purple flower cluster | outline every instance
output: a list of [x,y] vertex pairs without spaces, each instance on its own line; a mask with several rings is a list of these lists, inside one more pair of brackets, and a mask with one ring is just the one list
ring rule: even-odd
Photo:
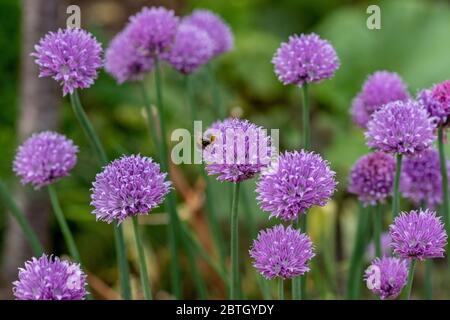
[[206,169],[209,175],[218,175],[218,181],[227,181],[237,183],[253,177],[270,164],[272,150],[269,137],[267,135],[265,130],[246,120],[241,120],[234,118],[230,118],[214,123],[206,132],[207,135],[215,137],[214,142],[204,149],[203,156],[206,163]]
[[418,98],[424,105],[428,112],[430,116],[436,123],[439,126],[448,124],[450,113],[450,80],[447,80],[434,86],[431,91],[425,90],[418,93]]
[[93,212],[98,220],[106,221],[108,223],[115,221],[119,223],[123,222],[127,217],[139,215],[146,215],[153,209],[161,204],[167,194],[170,190],[170,182],[165,180],[167,173],[161,173],[159,165],[153,162],[152,159],[138,155],[124,156],[108,164],[101,173],[97,174],[92,190],[91,203],[95,208]]
[[267,279],[272,279],[276,277],[287,279],[302,275],[309,271],[308,262],[315,256],[312,243],[309,236],[289,226],[286,229],[282,224],[275,227],[261,231],[250,249],[250,255],[253,259],[253,266]]
[[75,165],[77,159],[78,147],[73,144],[72,140],[67,139],[65,136],[54,132],[46,131],[40,133],[34,134],[29,138],[19,147],[14,160],[13,169],[16,174],[21,177],[21,184],[31,184],[37,189],[43,187],[52,183],[63,177],[67,176]]
[[102,65],[101,55],[102,51],[101,46],[91,34],[81,29],[60,29],[56,32],[51,32],[39,41],[39,44],[35,46],[35,52],[30,55],[36,57],[36,62],[40,70],[39,77],[50,77],[63,84],[63,96],[68,93],[72,94],[75,89],[79,88],[81,89],[90,87],[94,82],[97,77],[97,71]]
[[384,257],[382,258],[376,258],[366,271],[364,276],[368,288],[382,299],[394,299],[400,294],[407,281],[407,276],[408,270],[407,261],[392,257]]
[[339,67],[340,63],[335,50],[331,44],[327,41],[322,39],[317,35],[313,33],[308,35],[301,34],[300,36],[294,35],[290,37],[288,43],[282,43],[272,60],[275,67],[275,72],[282,83],[286,85],[291,84],[301,86],[307,83],[315,83],[331,78]]
[[79,264],[61,260],[57,257],[47,256],[44,254],[39,258],[32,258],[32,260],[26,262],[24,268],[19,268],[18,280],[13,283],[13,292],[16,300],[84,300],[87,293],[85,288],[87,284],[86,280],[87,276],[80,268]]
[[154,66],[154,61],[152,57],[147,56],[135,48],[131,42],[128,32],[129,29],[125,29],[114,37],[105,53],[105,70],[113,76],[119,84],[121,84],[127,81],[133,81],[142,80],[144,75],[152,70]]
[[[420,154],[407,157],[403,160],[400,184],[400,190],[405,198],[408,198],[414,201],[416,205],[417,205],[424,201],[428,207],[435,208],[442,203],[442,178],[440,168],[440,163],[438,151],[433,148],[424,151]],[[447,170],[450,174],[450,163],[447,162]]]
[[148,57],[155,57],[168,50],[169,50],[175,38],[179,22],[179,18],[175,16],[174,10],[169,10],[163,7],[155,7],[149,8],[145,7],[139,12],[130,18],[130,21],[127,27],[127,33],[131,44],[141,53]]
[[361,157],[352,168],[350,173],[348,191],[357,195],[359,200],[365,204],[375,205],[379,202],[383,202],[392,192],[394,182],[395,168],[395,159],[390,155],[379,151]]
[[233,49],[233,35],[227,23],[223,19],[212,12],[207,10],[199,9],[201,10],[196,10],[189,16],[185,18],[183,22],[193,25],[207,32],[212,42],[213,50],[212,54],[214,58]]
[[384,105],[390,102],[399,100],[402,101],[406,101],[410,99],[406,85],[397,73],[385,71],[377,71],[368,77],[363,86],[361,92],[357,95],[353,101],[351,111],[354,122],[362,128],[366,128],[368,122],[372,114]]
[[390,235],[392,239],[392,245],[395,254],[404,259],[417,259],[422,260],[432,258],[444,257],[445,248],[447,241],[447,237],[441,218],[436,216],[435,212],[427,210],[424,211],[420,210],[401,213],[390,227]]
[[331,197],[335,190],[337,183],[334,178],[336,174],[330,168],[328,162],[322,159],[319,155],[312,152],[307,152],[303,151],[286,152],[279,157],[278,161],[273,164],[269,169],[262,174],[257,184],[256,192],[259,203],[262,210],[270,213],[270,217],[278,217],[286,221],[296,219],[300,214],[304,214],[306,210],[314,206],[323,206]]
[[368,146],[384,152],[410,155],[421,152],[429,147],[436,138],[433,132],[434,128],[428,116],[426,111],[419,103],[412,101],[403,102],[401,101],[395,101],[387,104],[373,114],[371,120],[369,121],[365,135]]
[[170,51],[169,51],[164,55],[164,59],[175,69],[184,74],[190,74],[209,61],[213,54],[214,44],[207,32],[199,28],[194,25],[183,22],[179,27],[173,44]]

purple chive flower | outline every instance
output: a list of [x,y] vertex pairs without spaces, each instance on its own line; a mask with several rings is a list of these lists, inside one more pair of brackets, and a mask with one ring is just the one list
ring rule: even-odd
[[286,152],[280,156],[277,162],[272,165],[269,169],[261,175],[256,187],[257,197],[260,206],[263,211],[270,212],[270,217],[278,217],[286,221],[296,219],[300,214],[304,214],[306,210],[314,206],[324,206],[330,199],[335,190],[337,183],[334,178],[336,173],[330,169],[328,162],[322,159],[319,155],[312,152],[307,152],[303,151]]
[[64,97],[68,93],[72,94],[75,89],[80,88],[80,89],[89,88],[97,77],[97,71],[102,65],[101,55],[102,51],[101,46],[94,36],[86,31],[81,29],[60,29],[56,32],[51,32],[39,41],[39,44],[35,46],[35,51],[31,55],[37,58],[35,61],[40,70],[39,77],[51,77],[63,85],[63,93]]
[[145,55],[149,57],[155,57],[168,50],[174,41],[178,26],[179,20],[175,15],[173,10],[169,10],[163,7],[154,7],[150,8],[144,7],[140,12],[130,18],[130,21],[127,27],[129,33],[128,35],[133,46]]
[[[390,245],[392,241],[390,236],[388,232],[386,232],[381,234],[381,248],[382,256],[389,256],[391,253],[392,249]],[[371,260],[376,258],[375,248],[375,244],[372,240],[367,247],[367,255]]]
[[352,108],[352,117],[356,124],[363,128],[365,128],[372,114],[384,105],[390,102],[399,100],[402,101],[406,101],[410,99],[406,85],[397,73],[385,71],[377,71],[368,77],[363,86],[362,90],[353,101]]
[[212,42],[213,48],[213,57],[216,57],[233,49],[233,35],[231,30],[229,26],[222,18],[210,11],[202,9],[196,10],[189,16],[184,19],[184,22],[191,24],[207,32]]
[[169,191],[171,183],[165,180],[167,174],[160,171],[159,165],[153,162],[151,158],[145,157],[138,155],[131,155],[115,160],[105,167],[101,173],[97,174],[92,190],[91,203],[95,208],[93,212],[98,220],[106,221],[108,223],[115,221],[119,223],[123,222],[127,217],[141,215],[146,215],[153,209],[160,205]]
[[267,279],[272,279],[276,277],[287,279],[302,275],[310,270],[308,263],[315,255],[313,246],[309,236],[289,226],[286,228],[282,225],[278,225],[271,228],[267,229],[260,232],[257,238],[254,242],[249,252],[253,262],[253,266]]
[[357,195],[359,200],[366,205],[374,205],[385,200],[392,193],[394,181],[395,169],[395,160],[391,155],[381,152],[374,152],[360,158],[353,167],[349,176],[349,182],[348,191]]
[[436,216],[435,212],[427,209],[424,211],[420,210],[401,213],[390,227],[390,235],[392,239],[392,246],[395,254],[404,259],[417,259],[422,260],[432,258],[444,257],[445,247],[447,243],[447,237],[441,218]]
[[175,69],[184,74],[189,74],[197,70],[201,66],[207,63],[213,55],[213,43],[207,32],[193,25],[183,23],[179,26],[174,43],[169,51],[164,55],[164,59],[175,68]]
[[376,258],[365,272],[364,278],[369,289],[383,300],[388,299],[395,299],[401,292],[404,286],[406,285],[408,269],[407,261],[392,257],[385,257],[381,258]]
[[203,152],[203,157],[206,163],[206,169],[209,175],[218,175],[218,181],[227,181],[237,183],[253,177],[270,164],[272,149],[270,143],[270,139],[267,135],[265,130],[258,126],[246,120],[241,120],[234,118],[230,118],[215,123],[207,130],[206,134],[214,138],[214,142],[205,148]]
[[300,36],[296,35],[289,37],[289,42],[281,44],[272,60],[275,67],[275,72],[282,83],[286,85],[291,84],[301,86],[307,83],[314,83],[321,82],[322,80],[331,78],[339,67],[340,63],[335,50],[329,42],[320,38],[317,34],[312,33],[308,35],[301,34]]
[[80,268],[79,264],[61,260],[58,257],[48,256],[44,254],[39,258],[33,257],[31,261],[26,262],[24,268],[19,268],[18,280],[13,283],[13,294],[17,300],[84,300],[87,293],[85,286],[87,285],[86,274]]
[[78,147],[73,144],[73,141],[68,139],[64,136],[54,132],[47,131],[39,133],[35,133],[22,144],[18,149],[13,164],[13,169],[16,174],[21,177],[21,184],[31,184],[37,189],[53,183],[63,177],[67,176],[75,165],[77,159]]
[[395,101],[387,104],[373,114],[367,126],[368,130],[365,134],[366,140],[369,147],[385,152],[410,155],[421,152],[429,147],[435,139],[433,132],[434,128],[425,110],[419,103],[412,101],[403,102],[401,101]]
[[120,85],[121,84],[127,81],[138,81],[143,79],[144,75],[152,70],[154,66],[154,62],[152,58],[145,55],[134,47],[131,42],[128,33],[128,29],[126,29],[114,37],[105,53],[105,70],[112,75]]
[[450,80],[447,80],[434,86],[433,86],[431,90],[422,90],[418,92],[417,96],[417,100],[422,103],[425,107],[429,115],[437,126],[447,125],[449,120],[450,112]]
[[[424,151],[420,154],[407,157],[403,160],[400,184],[400,190],[405,198],[409,198],[417,205],[424,201],[427,207],[435,208],[442,203],[442,178],[440,168],[440,163],[438,151],[433,148]],[[450,163],[447,161],[447,170],[450,174]]]

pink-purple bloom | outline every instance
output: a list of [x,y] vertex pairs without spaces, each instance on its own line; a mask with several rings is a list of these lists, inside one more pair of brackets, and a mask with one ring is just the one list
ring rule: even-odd
[[280,156],[268,169],[262,173],[257,184],[256,192],[258,193],[257,199],[262,210],[270,213],[270,217],[277,217],[287,221],[296,219],[301,214],[305,214],[307,210],[313,206],[324,206],[330,199],[335,190],[337,183],[335,180],[335,172],[330,169],[329,163],[321,158],[318,154],[311,152],[307,152],[303,151],[286,152]]
[[160,171],[160,166],[150,158],[137,155],[130,155],[115,160],[105,167],[101,173],[97,174],[92,190],[91,203],[95,208],[93,212],[98,220],[106,221],[108,223],[115,221],[119,223],[123,222],[126,218],[139,215],[146,215],[153,209],[160,205],[170,190],[171,183],[165,180],[167,174]]
[[149,8],[145,7],[140,11],[129,19],[130,21],[127,27],[131,44],[144,55],[150,57],[155,57],[168,50],[173,43],[178,28],[179,18],[175,16],[174,10],[169,10],[163,7],[153,7]]
[[377,71],[369,76],[363,85],[361,92],[356,97],[353,101],[351,111],[354,122],[361,127],[365,128],[372,114],[384,105],[390,102],[399,100],[402,101],[406,101],[410,98],[407,89],[406,85],[397,73],[385,71]]
[[266,130],[246,120],[242,120],[234,118],[230,118],[215,123],[206,131],[206,135],[214,136],[214,142],[207,146],[203,152],[203,157],[206,164],[206,169],[209,175],[218,175],[218,181],[227,181],[237,183],[253,177],[270,164],[272,151],[270,139],[267,135]]
[[366,205],[374,205],[381,202],[384,202],[387,197],[391,195],[393,189],[395,170],[395,160],[391,155],[378,151],[362,156],[355,164],[351,170],[349,177],[348,191],[357,195],[359,200]]
[[367,131],[365,135],[368,146],[375,149],[388,153],[392,153],[406,155],[410,155],[421,152],[430,147],[436,137],[433,132],[434,127],[425,110],[422,105],[411,100],[406,102],[400,101],[391,102],[385,105],[373,114],[367,126]]
[[13,164],[13,170],[21,179],[21,184],[31,184],[37,189],[50,184],[68,175],[75,165],[77,160],[78,147],[74,145],[73,141],[60,134],[54,132],[46,131],[45,132],[35,133],[22,144],[18,149]]
[[228,24],[220,17],[214,13],[208,10],[200,9],[194,11],[191,15],[187,17],[183,20],[184,22],[195,26],[207,32],[211,40],[213,47],[213,57],[216,57],[233,49],[234,41],[232,32]]
[[308,263],[315,255],[313,246],[309,236],[289,226],[286,228],[282,225],[278,225],[261,231],[250,249],[250,255],[253,260],[254,267],[267,279],[272,279],[276,277],[287,279],[302,275],[310,270]]
[[94,82],[98,74],[97,70],[102,66],[102,60],[101,55],[102,51],[101,46],[94,36],[86,31],[81,29],[69,29],[60,29],[56,32],[50,32],[43,38],[39,42],[35,47],[35,51],[31,55],[35,57],[35,61],[40,70],[39,77],[51,77],[63,85],[63,96],[68,93],[72,94],[75,89],[79,89],[89,88]]
[[436,124],[438,126],[444,126],[448,124],[450,113],[450,79],[435,85],[429,90],[423,90],[418,92],[417,98],[425,107],[429,115]]
[[381,258],[376,258],[365,272],[364,278],[369,289],[383,300],[388,299],[394,299],[399,295],[406,284],[407,280],[408,268],[407,261],[393,257],[385,257]]
[[420,210],[416,211],[404,212],[395,218],[394,222],[390,227],[390,235],[392,239],[392,246],[395,254],[404,259],[416,259],[420,260],[444,257],[445,249],[447,242],[447,235],[444,229],[444,225],[441,221],[441,217],[437,217],[434,211],[426,210],[424,211]]
[[[440,168],[440,163],[438,151],[434,148],[430,148],[417,155],[407,157],[403,160],[400,184],[400,190],[405,198],[410,198],[417,206],[423,202],[428,206],[426,207],[435,208],[442,203],[442,178]],[[450,174],[450,163],[447,162],[447,170]]]
[[322,80],[331,78],[339,67],[340,63],[335,50],[331,44],[326,40],[321,39],[317,34],[312,33],[307,35],[303,34],[290,36],[288,42],[281,44],[272,60],[275,67],[275,72],[281,82],[286,85],[291,84],[301,86],[307,83],[314,83],[321,82]]
[[145,74],[151,71],[154,66],[154,61],[152,57],[147,56],[141,51],[134,47],[130,39],[128,32],[129,29],[125,29],[114,37],[105,53],[105,70],[113,76],[119,84],[121,84],[127,81],[135,81],[142,80]]
[[39,258],[33,257],[31,260],[26,262],[24,267],[19,269],[18,280],[13,283],[13,294],[17,300],[84,300],[86,295],[87,276],[81,269],[79,264],[59,259],[58,257],[48,256],[44,254]]
[[207,32],[193,25],[186,23],[182,23],[179,27],[173,44],[170,50],[164,55],[164,59],[178,71],[184,74],[189,74],[195,71],[210,60],[213,54],[213,43]]

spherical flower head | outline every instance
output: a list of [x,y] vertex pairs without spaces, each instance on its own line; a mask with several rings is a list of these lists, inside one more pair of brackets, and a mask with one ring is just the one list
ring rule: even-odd
[[179,18],[175,16],[174,10],[169,10],[163,7],[152,7],[150,8],[144,7],[140,12],[130,18],[130,21],[127,27],[131,43],[136,48],[145,55],[150,57],[154,57],[169,49],[173,42],[178,28]]
[[319,155],[312,152],[307,152],[303,151],[286,152],[279,157],[277,162],[274,162],[268,170],[264,171],[257,183],[256,191],[258,195],[257,199],[262,210],[270,213],[270,217],[278,217],[286,221],[294,220],[301,214],[313,206],[324,206],[330,199],[335,190],[337,183],[335,180],[335,172],[330,169],[328,162],[322,159]]
[[96,216],[97,220],[101,220],[110,223],[114,221],[121,223],[128,217],[140,215],[147,215],[149,211],[160,205],[170,190],[170,182],[164,180],[167,174],[160,171],[159,165],[153,162],[151,158],[145,157],[138,155],[131,155],[115,160],[105,167],[101,173],[97,174],[92,190],[91,203],[95,208],[93,212]]
[[[392,250],[391,246],[390,246],[392,241],[390,236],[388,232],[386,232],[381,234],[380,238],[381,242],[381,251],[383,258],[384,256],[388,256],[391,254]],[[367,257],[371,260],[375,259],[376,258],[375,245],[374,241],[371,241],[367,247]]]
[[390,227],[390,235],[392,239],[392,246],[395,254],[404,259],[417,259],[422,260],[432,258],[439,258],[444,256],[445,248],[447,241],[447,235],[440,217],[437,217],[434,211],[426,210],[424,211],[420,210],[416,211],[404,212],[395,218],[394,222]]
[[214,123],[205,133],[207,136],[214,137],[214,141],[205,148],[203,152],[203,157],[206,164],[206,169],[209,175],[218,175],[217,179],[220,181],[226,181],[238,183],[253,177],[270,164],[271,160],[272,149],[270,139],[267,135],[266,130],[246,120],[242,120],[234,118],[230,118]]
[[372,114],[384,105],[390,102],[399,100],[402,101],[406,101],[410,99],[406,85],[397,73],[385,71],[377,71],[368,77],[363,86],[362,90],[355,99],[352,106],[352,116],[355,121],[360,127],[365,128]]
[[84,30],[76,28],[69,28],[64,30],[60,29],[56,32],[51,32],[39,41],[39,44],[35,46],[35,51],[31,55],[35,57],[35,61],[40,70],[39,77],[51,77],[63,85],[63,93],[64,97],[68,93],[72,94],[75,89],[79,89],[89,88],[94,82],[98,74],[97,70],[102,66],[102,60],[101,55],[102,51],[101,46],[93,35]]
[[435,135],[433,133],[434,127],[425,110],[420,103],[411,100],[406,102],[398,101],[390,102],[374,113],[371,120],[369,121],[365,135],[368,146],[384,152],[410,155],[421,152],[429,147],[435,139]]
[[365,155],[358,160],[351,170],[349,177],[348,191],[357,195],[359,200],[366,205],[375,205],[384,202],[387,197],[391,195],[393,189],[395,170],[395,159],[390,155],[379,151],[366,155]]
[[450,79],[443,82],[435,85],[434,85],[431,90],[422,90],[418,92],[417,96],[417,100],[421,102],[425,107],[429,115],[433,120],[437,126],[444,126],[448,125],[450,113]]
[[307,83],[318,83],[325,79],[331,78],[339,67],[340,63],[335,50],[331,44],[326,40],[321,39],[317,34],[312,33],[308,35],[301,34],[300,36],[296,35],[290,36],[288,43],[282,43],[272,60],[275,67],[275,72],[281,82],[286,85],[291,84],[301,86]]
[[19,268],[18,280],[13,283],[13,294],[17,300],[84,300],[87,293],[85,288],[87,284],[86,275],[80,268],[80,264],[72,263],[67,261],[61,260],[58,257],[48,256],[44,254],[39,258],[32,257],[32,260],[26,262],[24,268]]
[[[409,198],[417,205],[425,201],[427,207],[436,208],[442,203],[442,178],[440,168],[440,163],[438,151],[433,148],[424,151],[420,154],[407,157],[403,160],[400,184],[400,190],[405,198]],[[450,163],[447,161],[447,170],[450,175]]]
[[408,269],[407,261],[392,257],[385,257],[381,258],[376,258],[365,272],[364,277],[368,288],[375,294],[379,296],[381,300],[390,299],[395,299],[401,292],[404,286],[406,285]]
[[212,42],[213,48],[213,57],[216,57],[233,49],[234,43],[233,35],[231,30],[229,26],[222,18],[210,11],[202,9],[196,10],[189,16],[184,19],[185,23],[191,24],[207,32]]
[[21,179],[21,184],[31,184],[37,189],[50,184],[68,175],[75,165],[77,160],[78,147],[74,145],[73,141],[68,139],[63,135],[54,132],[47,131],[39,133],[35,133],[22,144],[18,149],[13,164],[13,170]]
[[257,238],[254,242],[249,252],[253,262],[253,266],[267,279],[272,279],[276,277],[287,279],[302,275],[310,270],[308,263],[315,255],[313,246],[309,236],[289,226],[286,228],[282,225],[278,225],[271,228],[267,229],[260,232]]
[[207,63],[213,55],[213,43],[207,32],[193,25],[183,23],[179,26],[174,43],[169,51],[164,55],[164,59],[178,71],[184,74],[189,74],[197,70],[201,66]]
[[135,47],[133,45],[128,34],[129,29],[125,29],[114,37],[105,53],[105,70],[113,76],[119,84],[129,81],[138,81],[143,79],[144,75],[152,70],[154,66],[154,61],[152,58],[145,55]]

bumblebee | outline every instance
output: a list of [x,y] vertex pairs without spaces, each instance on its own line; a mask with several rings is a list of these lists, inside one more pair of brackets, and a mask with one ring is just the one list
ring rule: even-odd
[[216,141],[216,137],[214,135],[210,135],[208,136],[204,136],[200,138],[197,144],[199,148],[199,149],[203,150],[207,147],[212,144]]

